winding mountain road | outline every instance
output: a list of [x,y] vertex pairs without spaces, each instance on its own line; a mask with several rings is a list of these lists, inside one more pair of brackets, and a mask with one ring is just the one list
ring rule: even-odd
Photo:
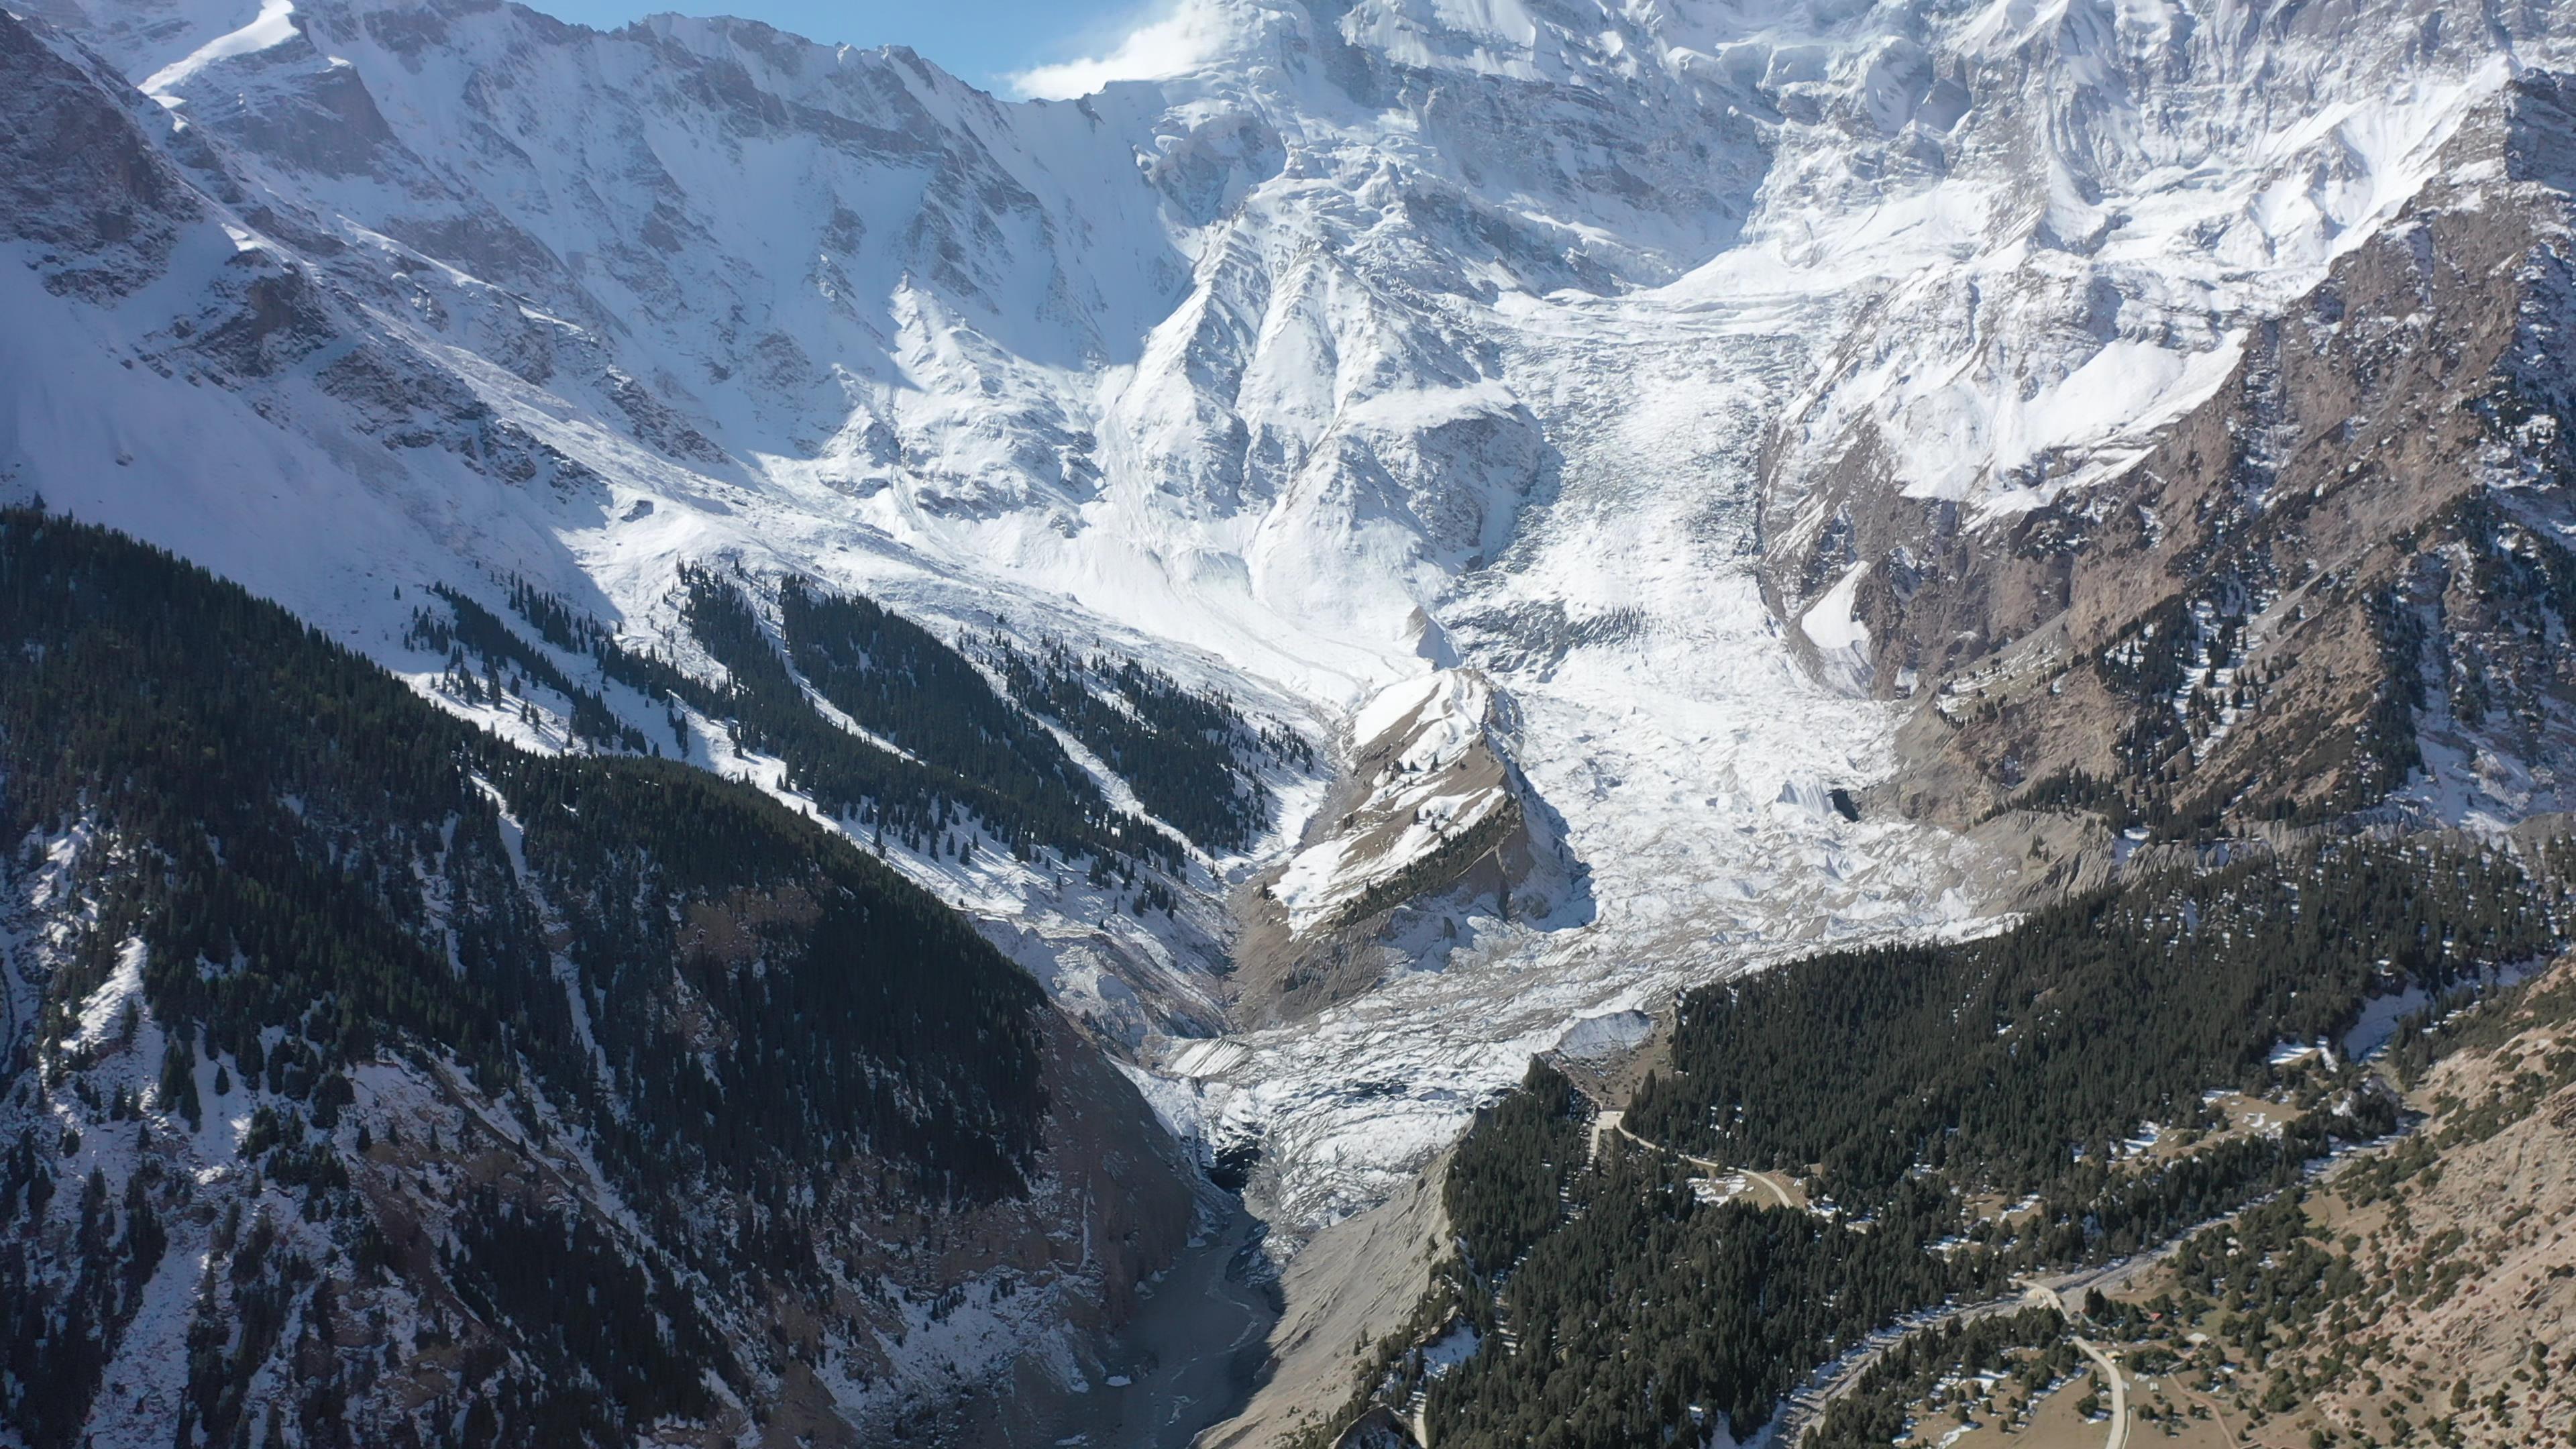
[[2112,1358],[2089,1340],[2079,1337],[2073,1342],[2099,1369],[2107,1378],[2111,1389],[2111,1421],[2105,1449],[2125,1449],[2129,1426],[2126,1381]]
[[1600,1138],[1607,1133],[1615,1133],[1647,1149],[1674,1157],[1699,1168],[1719,1175],[1738,1175],[1761,1186],[1780,1208],[1795,1208],[1799,1206],[1782,1183],[1770,1174],[1750,1168],[1723,1163],[1695,1156],[1644,1138],[1626,1128],[1620,1111],[1601,1111],[1597,1115],[1592,1138],[1592,1152],[1597,1156]]
[[[2092,1361],[2107,1380],[2112,1395],[2111,1420],[2105,1449],[2126,1449],[2129,1426],[2126,1381],[2113,1358],[2092,1341],[2079,1336],[2072,1339],[2078,1349]],[[2072,1321],[2060,1288],[2090,1287],[2134,1271],[2141,1261],[2136,1258],[2057,1286],[2033,1284],[2027,1296],[2047,1304]],[[2140,1256],[2147,1262],[2160,1261],[2164,1253]]]

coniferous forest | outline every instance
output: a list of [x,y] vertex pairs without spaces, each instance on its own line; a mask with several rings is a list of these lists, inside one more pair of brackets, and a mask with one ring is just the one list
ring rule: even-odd
[[1822,1165],[1828,1192],[1871,1200],[1919,1163],[2014,1194],[2048,1188],[2149,1121],[2179,1121],[2208,1089],[2260,1081],[2276,1044],[2339,1038],[2370,998],[2443,990],[2464,979],[2550,954],[2564,923],[2556,885],[2531,879],[2510,856],[2429,845],[2344,841],[2294,861],[2252,860],[2205,874],[2151,879],[2042,910],[2014,929],[1978,941],[1837,952],[1690,993],[1678,1006],[1671,1070],[1640,1091],[1629,1122],[1639,1134],[1697,1153],[1768,1168]]
[[[1065,855],[1106,854],[1177,868],[1180,844],[1154,826],[1111,808],[1043,730],[1013,712],[966,662],[921,630],[859,601],[818,594],[791,582],[782,595],[790,652],[822,696],[914,754],[908,760],[852,734],[817,712],[741,589],[711,571],[692,569],[683,574],[684,616],[691,632],[731,677],[730,688],[704,693],[703,711],[733,722],[741,745],[784,758],[792,786],[812,793],[835,813],[906,833],[919,848],[939,847],[976,818],[1014,853],[1049,845]],[[907,677],[926,686],[916,698],[901,699]]]
[[[594,750],[661,755],[666,744],[618,717],[601,693],[608,681],[633,689],[667,713],[672,752],[688,754],[684,710],[722,724],[728,748],[775,755],[787,764],[786,783],[875,838],[951,858],[994,847],[1027,861],[1045,848],[1131,883],[1138,866],[1179,871],[1183,848],[1163,826],[1116,808],[1041,720],[1059,725],[1127,783],[1146,810],[1207,850],[1246,850],[1271,826],[1275,804],[1260,771],[1275,761],[1313,769],[1312,747],[1285,728],[1258,729],[1219,693],[1193,691],[1131,660],[1076,656],[1059,646],[1033,656],[996,643],[992,667],[1002,687],[939,636],[863,595],[841,595],[792,577],[778,584],[775,636],[743,580],[697,566],[682,571],[679,604],[690,638],[725,670],[722,683],[705,680],[652,651],[621,644],[604,625],[520,579],[509,582],[509,605],[545,643],[582,666],[571,672],[470,596],[440,587],[437,606],[416,610],[406,642],[450,659],[444,684],[468,704],[503,703],[535,686],[562,698],[572,739]],[[856,734],[815,707],[818,700],[859,728]]]
[[[278,1426],[244,1418],[247,1387],[278,1352],[300,1365],[307,1443],[618,1444],[647,1422],[705,1416],[785,1345],[717,1332],[687,1286],[756,1277],[827,1304],[847,1271],[823,1246],[848,1221],[886,1212],[967,1210],[1027,1193],[1050,1121],[1038,989],[953,914],[856,847],[744,786],[650,757],[534,757],[430,706],[384,672],[240,588],[106,531],[23,510],[0,514],[0,643],[13,663],[0,699],[0,825],[11,873],[92,903],[50,982],[32,1039],[11,1043],[11,1093],[68,1088],[137,1138],[123,1191],[57,1173],[78,1134],[0,1144],[0,1420],[34,1446],[68,1445],[163,1255],[173,1217],[199,1211],[196,1185],[164,1171],[144,1105],[196,1131],[246,1101],[261,1103],[242,1160],[335,1247],[343,1278],[264,1215],[214,1224],[216,1252],[198,1294],[182,1445],[246,1443]],[[333,1295],[410,1279],[428,1313],[413,1352],[437,1351],[447,1399],[353,1429],[340,1408],[396,1365]],[[393,1062],[426,1082],[444,1074],[523,1125],[504,1131],[467,1116],[399,1147],[346,1120],[356,1079]],[[560,1190],[516,1174],[453,1176],[494,1145],[532,1151],[569,1132],[628,1206],[641,1235],[567,1213]],[[442,1182],[459,1228],[443,1242],[368,1206],[352,1175],[370,1160],[419,1160],[422,1191]],[[92,1088],[94,1067],[152,1042],[159,1069],[141,1087]],[[510,648],[489,617],[460,609],[457,641],[487,656]],[[120,971],[140,969],[120,1016],[84,1017]]]
[[1246,850],[1269,825],[1273,802],[1255,767],[1265,754],[1313,766],[1311,748],[1287,730],[1259,733],[1223,696],[1187,690],[1171,678],[1130,660],[1080,656],[1059,644],[1028,653],[997,637],[992,644],[1010,695],[1031,711],[1055,721],[1129,782],[1147,808],[1208,850]]
[[[2376,997],[2427,1003],[2558,951],[2569,916],[2557,849],[2517,856],[2351,839],[2299,854],[2145,878],[2052,908],[1984,940],[1823,954],[1688,994],[1680,1003],[1668,1063],[1623,1103],[1628,1131],[1593,1139],[1594,1104],[1545,1061],[1478,1119],[1448,1165],[1443,1191],[1457,1250],[1405,1334],[1472,1328],[1481,1349],[1441,1373],[1393,1339],[1368,1363],[1360,1403],[1416,1400],[1436,1444],[1571,1449],[1698,1440],[1721,1421],[1738,1439],[1760,1428],[1809,1372],[1907,1313],[2008,1293],[2020,1274],[2111,1260],[2289,1185],[2334,1145],[2374,1139],[2399,1125],[2395,1099],[2344,1053],[2283,1053],[2282,1044],[2337,1043]],[[1814,1195],[1813,1208],[1773,1209],[1755,1195],[1712,1195],[1712,1172],[1682,1155],[1781,1172]],[[2275,1131],[2227,1132],[2207,1101],[2230,1089],[2292,1102],[2294,1119]],[[1901,1358],[1832,1421],[1833,1434],[1874,1422],[1916,1363]],[[1929,1348],[1945,1364],[2039,1332],[2031,1321],[2003,1319]],[[2124,1141],[2151,1123],[2173,1130],[2173,1150],[2149,1154]]]

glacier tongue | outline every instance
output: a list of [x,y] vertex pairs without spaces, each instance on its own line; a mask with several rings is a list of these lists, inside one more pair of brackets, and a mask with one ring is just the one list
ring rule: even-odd
[[[0,267],[0,488],[127,529],[249,583],[398,669],[425,677],[400,632],[419,588],[519,574],[649,641],[674,635],[676,569],[702,559],[869,592],[944,629],[1084,640],[1236,694],[1260,716],[1322,737],[1357,708],[1361,745],[1420,694],[1493,734],[1588,873],[1577,890],[1484,916],[1359,998],[1216,1042],[1226,891],[1283,862],[1279,896],[1310,921],[1360,890],[1324,828],[1298,848],[1320,788],[1284,780],[1278,832],[1247,858],[1195,861],[1179,925],[1146,929],[1049,872],[906,857],[898,863],[980,917],[1069,1004],[1159,1067],[1166,1113],[1215,1139],[1260,1138],[1264,1207],[1303,1228],[1383,1194],[1569,1025],[1816,942],[1955,927],[1991,907],[1981,846],[1883,813],[1833,809],[1892,770],[1897,690],[1859,665],[1854,511],[1917,509],[1929,530],[1975,528],[2101,479],[2224,379],[2248,333],[2379,228],[2429,177],[2438,145],[2519,67],[2566,64],[2570,24],[2558,6],[2505,7],[2481,30],[2409,0],[2353,8],[2150,0],[1605,5],[1598,0],[1192,0],[1196,60],[1077,100],[1000,103],[907,53],[813,44],[748,22],[660,17],[606,35],[475,0],[61,0],[41,44],[151,92],[113,97],[149,154],[107,181],[43,147],[49,92],[17,95]],[[1396,791],[1379,813],[1406,829],[1473,825],[1471,805]],[[104,227],[47,188],[121,186]],[[1771,586],[1756,565],[1793,556],[1818,567]]]

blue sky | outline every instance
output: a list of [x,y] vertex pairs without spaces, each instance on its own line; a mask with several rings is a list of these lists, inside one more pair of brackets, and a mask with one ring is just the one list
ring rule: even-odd
[[527,0],[534,8],[582,24],[609,29],[650,13],[737,14],[821,41],[862,45],[907,44],[966,81],[1011,95],[1025,88],[1012,78],[1033,73],[1038,91],[1079,93],[1095,75],[1087,68],[1096,58],[1116,54],[1124,40],[1172,8],[1155,0]]

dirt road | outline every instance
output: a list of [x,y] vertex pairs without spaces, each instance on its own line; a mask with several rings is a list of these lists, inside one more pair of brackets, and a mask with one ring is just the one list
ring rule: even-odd
[[1674,1157],[1714,1174],[1738,1175],[1760,1186],[1780,1208],[1794,1208],[1799,1206],[1784,1185],[1770,1174],[1744,1167],[1721,1163],[1687,1154],[1644,1138],[1625,1128],[1620,1111],[1605,1111],[1598,1114],[1593,1135],[1593,1150],[1596,1156],[1600,1138],[1607,1133],[1614,1133],[1648,1149]]
[[2125,1449],[2129,1426],[2126,1380],[2111,1357],[2089,1340],[2079,1337],[2073,1341],[2107,1378],[2111,1391],[2111,1421],[2105,1449]]

